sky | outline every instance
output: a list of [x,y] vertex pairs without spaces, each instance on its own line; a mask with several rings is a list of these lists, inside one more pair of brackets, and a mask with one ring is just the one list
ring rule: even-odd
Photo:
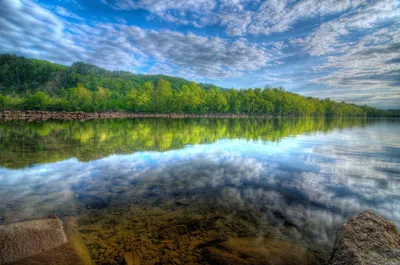
[[144,74],[163,74],[181,77],[198,82],[211,83],[224,88],[282,87],[289,91],[312,97],[324,98],[387,109],[400,107],[400,0],[185,0],[15,0],[0,0],[0,53],[12,53],[30,58],[42,59],[67,65],[77,61],[82,61],[112,70],[124,70]]

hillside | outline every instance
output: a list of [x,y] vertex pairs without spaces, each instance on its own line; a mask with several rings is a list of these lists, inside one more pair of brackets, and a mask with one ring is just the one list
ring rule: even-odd
[[269,87],[250,89],[222,89],[209,84],[199,84],[181,78],[162,75],[153,75],[135,74],[124,71],[111,71],[92,65],[81,62],[74,63],[70,66],[60,65],[41,60],[29,59],[13,55],[3,54],[0,58],[0,110],[32,110],[101,112],[102,111],[123,111],[147,113],[231,113],[279,115],[358,116],[399,116],[399,111],[380,110],[365,106],[359,106],[342,102],[338,103],[329,99],[321,100],[287,92],[282,88],[273,88]]

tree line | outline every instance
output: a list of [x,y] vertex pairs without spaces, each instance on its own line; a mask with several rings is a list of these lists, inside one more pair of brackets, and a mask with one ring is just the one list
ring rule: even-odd
[[250,89],[224,89],[208,84],[200,84],[180,78],[161,75],[144,75],[121,71],[109,71],[96,66],[80,62],[73,64],[69,67],[40,60],[29,59],[12,55],[5,54],[0,56],[0,110],[32,110],[97,112],[112,111],[125,111],[141,113],[189,113],[198,114],[219,113],[267,115],[352,116],[400,116],[399,111],[391,110],[383,110],[325,99],[306,97],[286,91],[282,88],[275,88],[269,87]]

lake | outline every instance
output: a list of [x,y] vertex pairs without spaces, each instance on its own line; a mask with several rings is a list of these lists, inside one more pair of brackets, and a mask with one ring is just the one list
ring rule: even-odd
[[282,239],[306,247],[322,262],[326,261],[335,238],[335,230],[350,217],[368,208],[400,225],[400,121],[396,119],[336,118],[278,118],[274,119],[130,119],[75,121],[44,121],[40,122],[0,121],[0,224],[42,218],[52,213],[60,217],[77,216],[79,223],[79,230],[97,264],[119,264],[118,249],[138,250],[144,264],[153,264],[169,251],[177,251],[185,263],[202,263],[199,247],[194,250],[191,241],[206,245],[226,238],[245,237],[261,237]]

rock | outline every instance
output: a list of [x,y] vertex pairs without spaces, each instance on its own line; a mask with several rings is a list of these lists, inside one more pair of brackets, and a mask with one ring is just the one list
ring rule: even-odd
[[78,197],[78,200],[82,202],[88,210],[89,209],[102,209],[108,206],[104,199],[101,198],[96,196],[84,194],[80,194]]
[[103,254],[103,256],[107,258],[112,255],[115,251],[114,249],[106,249],[108,250],[104,252],[106,253]]
[[51,265],[68,265],[72,264],[77,265],[94,265],[93,261],[90,256],[89,252],[80,235],[78,229],[77,225],[77,221],[75,217],[66,217],[64,220],[64,231],[67,238],[67,243],[57,247],[40,253],[36,255],[25,258],[12,263],[8,263],[8,265],[44,265],[42,264]]
[[79,258],[80,263],[76,262],[74,263],[77,264],[84,264],[86,265],[93,264],[93,262],[91,258],[88,250],[87,247],[83,241],[78,229],[78,223],[76,218],[74,217],[65,217],[64,220],[64,230],[68,240],[68,243],[66,247],[71,249]]
[[129,186],[119,186],[115,187],[112,187],[111,191],[114,193],[115,193],[119,194],[124,192],[128,190],[129,188]]
[[129,186],[129,182],[126,180],[121,178],[117,178],[113,180],[112,183],[113,186]]
[[197,246],[198,245],[202,242],[194,240],[190,242],[188,249],[188,251],[192,252]]
[[101,119],[124,118],[238,118],[259,117],[265,118],[266,117],[271,117],[271,115],[259,115],[237,114],[182,114],[173,113],[169,114],[151,113],[138,113],[116,112],[105,112],[101,113],[85,112],[61,112],[39,111],[6,111],[0,112],[0,120],[46,120],[50,119],[57,120],[81,120],[81,121],[93,119]]
[[125,252],[124,257],[125,261],[127,265],[140,265],[140,257],[137,252],[133,251],[134,252]]
[[172,258],[173,263],[179,265],[183,263],[177,258]]
[[346,223],[340,227],[337,233],[332,256],[329,265],[370,265],[375,264],[396,265],[400,264],[400,235],[395,225],[391,222],[369,211],[363,211],[357,216],[352,218]]
[[261,264],[270,265],[311,265],[320,264],[312,254],[301,247],[290,243],[278,240],[268,239],[269,240],[254,238],[236,238],[218,244],[214,246],[204,248],[202,254],[206,262],[210,264],[229,265],[256,265]]
[[158,258],[154,258],[152,259],[147,261],[147,264],[150,265],[155,265],[159,263],[159,258],[157,257]]
[[201,231],[199,230],[194,230],[196,231],[192,231],[191,234],[191,235],[196,236],[196,235],[200,235]]
[[44,219],[16,223],[0,226],[0,264],[3,264],[13,262],[60,246],[67,243],[67,238],[63,230],[62,222],[57,218],[48,218]]

